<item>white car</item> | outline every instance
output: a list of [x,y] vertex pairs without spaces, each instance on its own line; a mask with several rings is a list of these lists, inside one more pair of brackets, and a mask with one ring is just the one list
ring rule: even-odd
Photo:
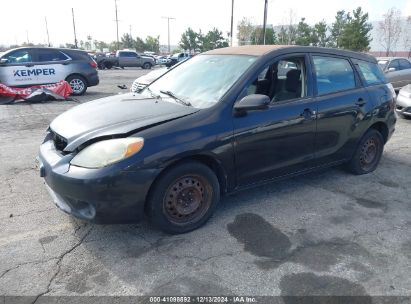
[[396,109],[397,113],[404,117],[410,117],[411,119],[411,84],[405,86],[400,90],[396,100]]

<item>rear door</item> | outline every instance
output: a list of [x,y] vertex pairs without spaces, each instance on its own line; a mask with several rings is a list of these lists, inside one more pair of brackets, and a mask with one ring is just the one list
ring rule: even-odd
[[10,86],[24,86],[38,84],[38,79],[36,75],[32,72],[34,67],[33,58],[33,53],[32,49],[19,49],[3,55],[1,59],[6,61],[0,64],[0,83]]
[[401,87],[405,86],[411,83],[411,63],[406,59],[399,59],[400,71],[401,78],[401,82],[400,83]]
[[393,86],[396,90],[402,87],[402,83],[403,79],[402,78],[402,74],[398,58],[393,60],[391,60],[387,68],[386,69],[386,76],[389,81]]
[[52,49],[35,49],[33,53],[35,61],[33,68],[35,71],[37,78],[37,83],[42,84],[51,83],[55,83],[65,79],[70,73],[72,60],[69,56],[62,52],[58,50]]
[[369,99],[367,91],[363,88],[360,80],[349,58],[337,56],[330,56],[322,54],[312,54],[312,62],[314,70],[315,88],[316,99],[318,103],[317,130],[315,146],[316,165],[320,166],[350,158],[358,136],[363,133],[363,127],[366,123],[367,113],[373,106]]

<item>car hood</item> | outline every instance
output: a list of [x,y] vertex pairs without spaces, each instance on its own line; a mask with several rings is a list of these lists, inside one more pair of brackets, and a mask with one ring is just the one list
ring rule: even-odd
[[64,138],[67,143],[64,151],[72,151],[84,143],[92,139],[106,136],[119,135],[124,135],[162,123],[195,113],[198,109],[177,104],[171,101],[169,103],[166,98],[158,100],[153,98],[145,98],[139,94],[135,95],[129,93],[100,99],[77,106],[65,112],[52,121],[50,128],[53,132]]

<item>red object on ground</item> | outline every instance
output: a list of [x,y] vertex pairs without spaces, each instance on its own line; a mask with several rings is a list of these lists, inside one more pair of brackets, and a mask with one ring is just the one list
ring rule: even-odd
[[9,87],[5,85],[0,83],[0,96],[9,97],[14,97],[14,99],[24,99],[30,95],[34,91],[37,89],[46,89],[52,91],[52,92],[61,96],[65,99],[69,96],[72,92],[71,86],[64,80],[54,84],[41,85],[33,86],[25,88],[19,88]]

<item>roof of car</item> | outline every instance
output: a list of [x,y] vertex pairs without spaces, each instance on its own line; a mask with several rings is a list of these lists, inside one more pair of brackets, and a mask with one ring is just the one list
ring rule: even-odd
[[386,61],[397,59],[408,59],[404,57],[377,57],[377,60],[388,60]]
[[295,47],[296,46],[282,45],[246,45],[242,46],[234,47],[218,48],[204,53],[207,54],[217,54],[230,55],[228,54],[237,55],[246,55],[261,56],[272,51],[277,50],[283,48],[291,47]]
[[347,50],[331,48],[317,47],[309,46],[287,45],[244,45],[246,46],[231,47],[215,49],[202,54],[211,55],[239,55],[262,56],[277,51],[281,51],[283,54],[289,51],[296,52],[301,52],[303,53],[308,52],[325,53],[323,54],[339,55],[346,56],[369,61],[375,62],[375,57],[367,54]]

